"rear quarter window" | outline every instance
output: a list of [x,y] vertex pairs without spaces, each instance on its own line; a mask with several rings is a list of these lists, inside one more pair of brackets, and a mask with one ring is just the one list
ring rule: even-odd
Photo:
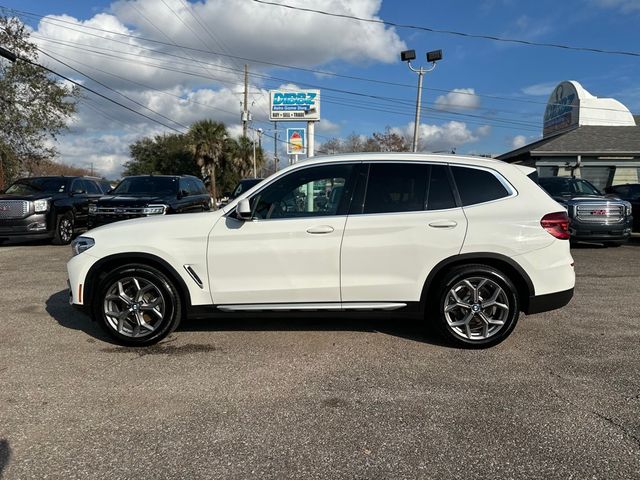
[[489,171],[473,168],[452,166],[452,170],[453,174],[463,206],[468,206],[487,202],[510,196],[509,192],[497,177]]

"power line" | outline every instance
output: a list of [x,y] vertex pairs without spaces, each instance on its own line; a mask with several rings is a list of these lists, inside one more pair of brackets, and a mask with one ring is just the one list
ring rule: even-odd
[[[360,109],[409,116],[409,107],[414,108],[408,100],[361,94],[357,92],[339,89],[332,89],[339,93],[351,95],[364,95],[367,100],[355,104],[341,98],[325,94],[323,98],[326,103],[352,107]],[[505,119],[452,111],[435,109],[426,106],[422,109],[429,117],[447,120],[452,120],[447,114],[457,118],[461,116],[485,120],[481,122],[465,119],[467,123],[486,124],[501,128],[526,129],[530,131],[538,131],[537,124],[511,119]],[[135,61],[131,59],[118,57],[109,53],[100,52],[89,49],[81,49],[83,51],[114,58],[119,61],[134,62],[138,65],[146,65],[165,70],[215,80],[221,83],[235,84],[221,79],[194,72],[186,71],[146,62]],[[65,56],[57,51],[57,55],[106,74],[136,84],[140,86],[182,99],[183,98],[163,91],[83,63]],[[282,81],[284,80],[266,75],[252,74],[252,76],[257,76],[272,81],[271,79]],[[370,99],[388,103],[384,105],[372,103]],[[407,110],[399,111],[397,107],[407,106]],[[218,109],[226,113],[234,114],[227,110]],[[337,99],[332,102],[332,98]],[[182,100],[189,101],[187,98]]]
[[[46,56],[83,76],[106,89],[123,97],[135,104],[181,127],[188,130],[188,127],[168,117],[163,114],[152,109],[130,97],[97,80],[85,73],[54,57],[45,51],[38,47],[35,48]],[[180,130],[172,128],[175,132]],[[162,123],[163,125],[167,126],[166,124]]]
[[627,56],[640,57],[640,52],[616,50],[610,50],[597,48],[576,46],[552,43],[538,42],[527,40],[503,37],[493,35],[475,34],[457,31],[438,29],[431,27],[404,24],[377,19],[359,17],[351,15],[342,14],[309,8],[290,5],[263,0],[252,0],[256,3],[312,13],[328,16],[347,19],[356,21],[372,23],[395,27],[429,32],[434,33],[452,35],[463,37],[481,39],[525,45],[529,46],[544,47],[587,52],[603,54],[623,55]]
[[[145,118],[177,132],[182,133],[178,130],[138,111],[107,96],[70,78],[55,71],[45,66],[33,62],[26,58],[18,57],[18,59],[45,70],[67,81],[76,86],[92,93],[108,101]],[[44,52],[41,52],[44,54],[55,60],[54,58]]]
[[[352,75],[347,75],[315,69],[300,67],[272,62],[268,62],[246,57],[237,56],[214,51],[195,48],[138,36],[80,24],[60,19],[50,19],[46,16],[0,6],[0,8],[18,14],[39,18],[42,22],[105,40],[123,44],[132,47],[131,43],[125,42],[65,26],[55,22],[73,25],[79,27],[153,43],[218,56],[242,60],[248,62],[301,71],[327,76],[400,87],[415,89],[415,85],[387,81]],[[539,101],[473,92],[455,92],[456,94],[474,96],[504,101],[542,105],[560,105],[557,103],[551,103]],[[136,44],[135,47],[163,55],[184,58],[177,55],[153,49]],[[581,107],[595,110],[616,111],[627,111],[625,110],[601,107]],[[428,87],[423,87],[426,90],[443,93],[451,93],[451,90]],[[228,68],[219,65],[218,68]],[[278,6],[284,6],[281,4],[274,4]],[[286,79],[287,83],[293,81]]]

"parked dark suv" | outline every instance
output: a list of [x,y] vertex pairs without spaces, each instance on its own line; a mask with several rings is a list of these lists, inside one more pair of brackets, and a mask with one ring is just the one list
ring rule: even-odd
[[550,196],[566,207],[570,220],[570,232],[572,242],[581,240],[598,242],[610,246],[617,246],[627,241],[630,236],[633,219],[630,203],[617,198],[607,197],[589,182],[583,179],[566,177],[542,177],[538,179],[540,185]]
[[96,204],[91,206],[89,213],[89,227],[91,228],[121,220],[156,215],[197,212],[207,211],[211,209],[212,200],[202,181],[196,177],[190,176],[141,175],[124,178],[109,194],[100,198]]
[[632,210],[634,219],[633,224],[633,231],[640,232],[640,184],[623,184],[605,188],[606,193],[614,195],[623,200],[630,202],[632,206]]
[[16,181],[0,195],[0,241],[7,240],[21,241],[52,238],[55,244],[70,244],[75,232],[86,229],[89,206],[92,202],[96,202],[110,187],[106,181],[91,177],[46,176],[25,178]]

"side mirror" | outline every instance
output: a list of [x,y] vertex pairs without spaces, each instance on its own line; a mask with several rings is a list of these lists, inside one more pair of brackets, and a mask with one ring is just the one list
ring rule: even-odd
[[179,197],[182,198],[189,196],[189,192],[188,191],[183,189],[179,191]]
[[252,217],[251,212],[251,208],[250,203],[248,199],[243,199],[237,204],[236,208],[236,212],[238,217],[243,220],[251,220]]
[[86,191],[83,189],[77,189],[72,192],[72,195],[81,195],[86,194]]

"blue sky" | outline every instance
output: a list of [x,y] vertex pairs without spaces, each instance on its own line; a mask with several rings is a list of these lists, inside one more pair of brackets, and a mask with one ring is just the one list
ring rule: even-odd
[[[84,1],[0,0],[0,5],[42,15],[68,15],[44,20],[25,16],[42,48],[182,125],[206,116],[223,121],[237,134],[240,105],[238,70],[245,61],[139,42],[124,46],[125,37],[106,34],[120,43],[98,38],[99,30],[84,30],[87,21],[95,27],[243,57],[405,85],[397,86],[348,79],[291,69],[252,64],[252,109],[256,127],[271,128],[265,117],[266,91],[286,85],[313,85],[322,89],[322,119],[318,128],[317,145],[331,137],[344,137],[353,132],[368,135],[387,126],[410,134],[414,111],[416,75],[398,60],[401,48],[416,49],[420,60],[428,50],[443,49],[445,59],[425,78],[421,127],[427,151],[456,149],[459,153],[499,154],[540,136],[545,101],[555,85],[563,80],[577,80],[595,96],[617,98],[634,113],[640,112],[640,58],[520,45],[334,19],[311,13],[292,12],[276,6],[259,5],[250,0],[210,0],[185,4],[186,0]],[[355,0],[277,0],[281,3],[435,28],[545,42],[617,50],[640,51],[636,28],[640,20],[640,0],[591,0],[519,2],[514,0],[451,1],[447,2]],[[62,161],[78,164],[94,163],[105,175],[117,176],[127,158],[127,144],[143,135],[167,130],[95,99],[88,99],[68,134],[63,135],[59,148]],[[117,57],[132,48],[127,62],[114,63],[118,60],[82,50],[84,44],[112,50]],[[99,89],[90,81],[56,63],[42,59],[49,66]],[[181,71],[202,72],[201,78],[160,69],[151,65],[180,65]],[[273,147],[268,132],[263,145],[271,152]],[[47,37],[72,44],[47,43]],[[55,25],[56,18],[72,23]],[[90,31],[95,35],[87,37],[78,31]],[[76,30],[64,29],[78,22]],[[109,92],[125,104],[129,101]],[[164,56],[167,52],[184,60]]]

